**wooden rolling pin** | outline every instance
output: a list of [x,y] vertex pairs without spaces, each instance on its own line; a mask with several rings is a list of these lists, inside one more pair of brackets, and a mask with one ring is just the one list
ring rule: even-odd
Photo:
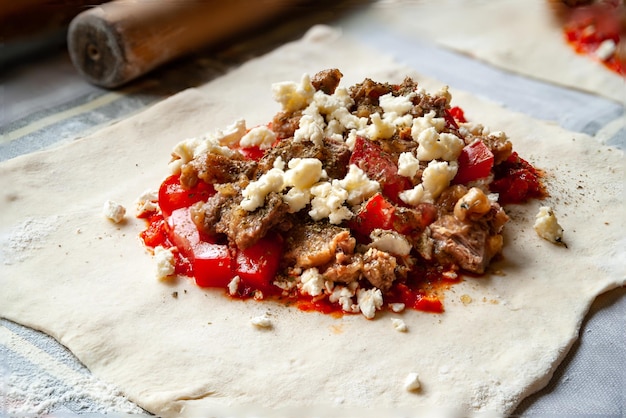
[[140,76],[169,61],[225,39],[269,20],[297,2],[281,0],[116,0],[91,9],[76,16],[70,24],[68,32],[68,50],[74,66],[90,83],[107,88],[115,88]]

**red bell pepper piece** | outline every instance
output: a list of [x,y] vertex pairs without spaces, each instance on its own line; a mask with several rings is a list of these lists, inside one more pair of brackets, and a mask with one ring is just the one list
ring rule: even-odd
[[198,286],[205,287],[226,287],[233,277],[233,260],[227,245],[210,242],[208,237],[203,237],[191,218],[190,208],[180,208],[175,210],[166,218],[168,238],[177,247],[181,254],[192,263],[192,273]]
[[494,164],[494,158],[493,154],[489,149],[482,141],[478,140],[464,147],[461,152],[458,159],[458,170],[453,182],[457,184],[465,184],[489,176]]
[[160,187],[158,196],[159,202],[159,206],[165,218],[168,216],[176,209],[188,207],[199,201],[205,201],[216,192],[213,186],[200,180],[192,189],[185,189],[180,183],[180,179],[179,175],[172,175],[163,182]]
[[238,250],[236,255],[235,264],[235,274],[239,276],[243,285],[252,289],[267,292],[275,289],[272,283],[278,269],[283,247],[283,240],[281,236],[277,234],[272,234],[262,238],[252,246],[244,250]]
[[349,163],[354,164],[360,168],[367,174],[369,178],[378,181],[380,184],[384,195],[396,203],[403,204],[399,198],[399,193],[413,186],[411,182],[405,177],[398,175],[398,168],[394,160],[389,153],[383,151],[381,147],[368,139],[361,137],[356,137],[355,145]]

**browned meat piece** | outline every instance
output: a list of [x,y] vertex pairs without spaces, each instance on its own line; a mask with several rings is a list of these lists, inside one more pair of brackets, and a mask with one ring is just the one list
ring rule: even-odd
[[384,292],[388,290],[396,278],[396,270],[397,262],[395,257],[388,253],[371,247],[363,256],[363,269],[362,274],[372,285]]
[[316,90],[322,91],[326,94],[333,94],[337,86],[338,86],[343,75],[338,69],[327,69],[319,72],[313,76],[311,80],[312,84]]
[[248,212],[239,206],[243,196],[226,196],[220,193],[216,193],[203,204],[195,207],[192,211],[194,222],[200,227],[203,232],[210,234],[225,234],[230,242],[234,242],[238,248],[245,249],[253,245],[273,228],[283,230],[290,227],[290,218],[288,214],[289,207],[277,193],[270,193],[266,199],[265,205],[252,212]]
[[442,215],[452,213],[455,206],[459,199],[465,195],[468,190],[466,186],[460,184],[458,185],[453,185],[443,191],[437,200],[436,205],[439,210],[439,214]]
[[195,186],[199,178],[207,183],[212,184],[218,184],[235,182],[242,176],[248,177],[253,174],[256,169],[256,162],[250,160],[246,160],[237,153],[232,159],[218,154],[208,152],[203,155],[198,157],[186,164],[182,166],[180,180],[183,187],[189,188]]
[[491,260],[502,248],[502,235],[490,235],[488,225],[483,222],[466,222],[460,221],[452,215],[445,215],[430,225],[431,237],[434,242],[433,255],[440,264],[454,263],[466,271],[482,274]]
[[350,151],[345,143],[326,138],[323,141],[322,147],[311,142],[282,141],[268,151],[259,163],[259,173],[265,172],[272,168],[275,160],[280,156],[286,162],[294,158],[315,158],[322,161],[323,168],[331,178],[344,178],[348,170],[350,155]]
[[271,126],[272,131],[276,134],[279,139],[284,139],[293,137],[295,132],[299,126],[300,119],[302,115],[302,111],[297,111],[292,113],[286,112],[281,111],[275,115],[272,121]]
[[320,267],[336,261],[338,252],[345,254],[353,254],[356,243],[355,239],[350,235],[349,229],[336,226],[322,222],[314,223],[307,222],[294,225],[287,235],[285,242],[285,249],[283,257],[283,261],[285,265],[304,269],[312,267]]
[[350,87],[350,95],[355,102],[356,116],[361,117],[368,117],[372,114],[377,112],[382,114],[382,109],[379,105],[379,97],[392,91],[392,86],[386,83],[378,83],[368,78],[363,81],[363,82]]
[[322,275],[325,280],[329,280],[334,282],[349,283],[359,280],[361,276],[363,268],[363,262],[362,257],[358,254],[346,254],[342,252],[338,252],[334,263],[329,266],[323,271]]
[[216,227],[221,217],[222,211],[234,204],[234,202],[239,202],[241,199],[234,200],[233,198],[220,193],[217,193],[212,196],[204,203],[197,203],[191,207],[191,217],[199,230],[211,236],[214,236],[218,234]]

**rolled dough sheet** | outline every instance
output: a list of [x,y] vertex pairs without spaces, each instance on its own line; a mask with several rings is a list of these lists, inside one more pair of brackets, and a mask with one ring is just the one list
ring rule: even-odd
[[377,5],[380,18],[405,35],[427,38],[442,46],[465,54],[512,72],[603,96],[623,104],[626,100],[626,84],[624,79],[589,57],[577,54],[566,43],[562,32],[551,12],[548,0],[502,0],[496,1],[474,0],[463,1],[453,0],[434,1],[428,0],[380,0]]
[[[145,224],[132,216],[134,201],[147,188],[156,188],[167,173],[170,149],[180,140],[222,128],[243,116],[250,126],[266,122],[280,108],[271,100],[271,82],[300,79],[301,75],[334,66],[342,70],[346,86],[367,76],[380,81],[400,81],[409,74],[430,90],[439,84],[321,26],[296,43],[288,44],[199,89],[186,90],[140,114],[66,146],[6,161],[0,165],[2,211],[0,218],[2,262],[0,316],[47,333],[69,348],[97,377],[114,384],[142,408],[161,416],[198,415],[224,416],[251,407],[257,416],[304,416],[323,411],[345,416],[390,415],[436,409],[466,414],[489,411],[511,413],[521,400],[544,386],[577,337],[581,322],[595,296],[625,283],[623,152],[600,145],[592,139],[506,110],[452,89],[453,103],[463,107],[468,118],[507,132],[520,154],[545,171],[550,195],[546,202],[508,208],[513,220],[506,227],[504,260],[493,267],[502,273],[466,279],[445,294],[445,313],[438,315],[409,311],[400,314],[380,313],[372,322],[357,314],[340,317],[304,312],[277,303],[230,300],[220,291],[200,289],[183,277],[168,285],[156,281],[155,264],[137,237]],[[568,249],[538,239],[532,227],[539,204],[551,204],[564,227]],[[101,216],[103,203],[111,198],[128,207],[127,220],[117,226]],[[405,391],[403,381],[410,372],[418,373],[422,388],[416,392]],[[271,329],[257,329],[249,321],[265,313],[271,320]],[[395,331],[389,318],[401,317],[409,327],[406,334]]]

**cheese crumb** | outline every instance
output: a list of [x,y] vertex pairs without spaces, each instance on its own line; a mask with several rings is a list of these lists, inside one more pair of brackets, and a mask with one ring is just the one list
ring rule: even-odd
[[171,249],[162,246],[158,246],[154,248],[154,258],[156,261],[156,275],[159,280],[164,280],[171,276],[175,274],[175,257]]
[[404,387],[407,391],[411,392],[419,390],[421,387],[421,385],[418,374],[414,372],[410,372],[405,379],[404,383]]
[[237,293],[239,286],[241,280],[239,276],[237,275],[230,281],[228,285],[228,289],[229,295],[233,296]]
[[136,216],[140,217],[144,216],[149,213],[154,212],[158,210],[158,192],[154,190],[150,189],[145,191],[137,198],[136,205]]
[[301,285],[300,287],[303,294],[307,294],[311,296],[317,296],[322,294],[324,290],[325,286],[325,282],[322,276],[319,272],[317,268],[313,267],[306,270],[301,274]]
[[252,318],[250,322],[254,326],[258,328],[263,328],[267,329],[272,327],[272,323],[270,318],[266,315],[268,314],[265,314]]
[[616,43],[611,39],[606,39],[599,45],[594,54],[602,61],[606,61],[614,55],[616,51],[617,47]]
[[392,230],[374,229],[370,235],[371,242],[369,247],[395,255],[406,256],[410,254],[412,246],[406,238],[401,234]]
[[276,140],[276,134],[270,129],[266,126],[259,126],[251,129],[248,133],[243,136],[239,142],[240,146],[244,147],[248,147],[257,146],[263,150],[269,149],[273,145]]
[[364,316],[368,319],[374,319],[376,311],[380,309],[383,303],[383,299],[382,292],[376,288],[370,289],[359,289],[357,292],[357,302],[360,310]]
[[536,219],[534,224],[534,228],[537,234],[542,238],[550,242],[557,244],[564,244],[563,239],[563,229],[559,224],[555,215],[551,207],[546,206],[542,206],[536,216]]
[[393,326],[396,331],[401,332],[407,332],[408,328],[405,322],[401,319],[395,318],[391,318],[391,321]]
[[111,200],[107,200],[104,204],[103,209],[103,213],[105,217],[106,217],[115,223],[120,223],[124,218],[126,211],[125,207],[120,204],[116,202]]

